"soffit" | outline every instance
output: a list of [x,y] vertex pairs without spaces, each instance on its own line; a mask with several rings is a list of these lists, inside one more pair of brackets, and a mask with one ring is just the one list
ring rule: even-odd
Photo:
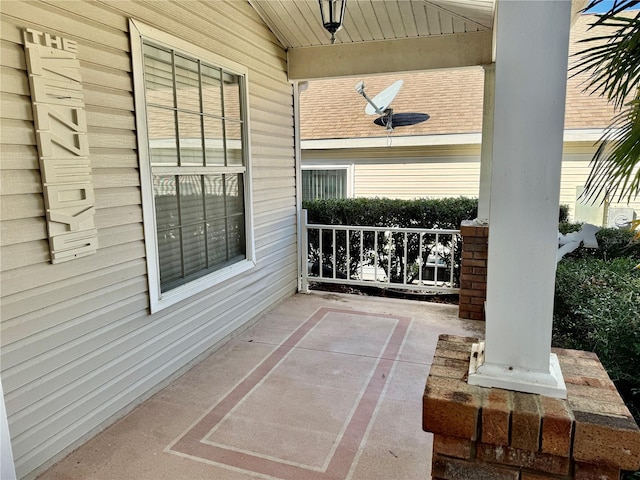
[[[348,0],[343,27],[336,35],[336,44],[340,44],[402,39],[486,31],[492,30],[495,0]],[[330,36],[321,25],[318,0],[250,0],[250,2],[283,45],[288,49],[295,48],[330,45]]]
[[[494,42],[493,21],[499,0],[348,0],[343,27],[337,34],[335,44],[330,44],[330,37],[321,24],[318,0],[248,0],[279,41],[288,51],[288,77],[293,81],[373,75],[396,72],[406,72],[467,67],[490,64],[494,61]],[[572,0],[574,21],[589,0]]]

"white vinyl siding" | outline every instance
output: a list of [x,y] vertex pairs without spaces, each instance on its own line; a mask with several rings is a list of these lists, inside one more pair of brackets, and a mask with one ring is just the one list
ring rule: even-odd
[[428,147],[407,149],[393,148],[310,151],[303,151],[303,168],[331,168],[335,162],[348,160],[352,165],[353,197],[381,197],[407,199],[426,197],[435,198],[458,196],[477,197],[479,189],[479,148],[458,150],[439,147],[429,152]]
[[[1,374],[18,477],[31,478],[61,455],[71,450],[146,398],[276,302],[295,292],[297,271],[292,88],[286,77],[286,53],[247,2],[123,2],[34,2],[18,1],[2,2],[0,74],[0,183],[1,301],[0,308]],[[247,67],[250,114],[252,199],[255,267],[155,314],[149,312],[150,297],[146,256],[129,25],[130,17]],[[95,223],[100,247],[95,255],[56,265],[50,263],[42,191],[21,29],[27,27],[77,40],[87,115],[89,146],[96,205]]]
[[[462,146],[439,146],[321,150],[303,150],[303,168],[329,168],[337,162],[347,160],[353,164],[353,188],[355,197],[381,197],[407,199],[426,197],[433,198],[455,197],[459,196],[477,197],[479,193],[480,145],[464,145]],[[584,185],[590,171],[590,162],[594,149],[593,144],[566,145],[563,157],[560,198],[560,203],[569,205],[571,216],[575,210],[576,198],[576,187]],[[629,205],[640,215],[640,198]],[[610,205],[616,207],[627,207],[626,203]]]
[[456,156],[449,158],[430,158],[425,162],[405,161],[401,160],[390,167],[380,163],[355,164],[355,196],[360,197],[376,197],[375,196],[406,199],[423,197],[438,198],[461,196],[472,197],[477,197],[479,190],[479,170],[480,164],[477,159]]
[[[562,204],[568,204],[570,207],[570,215],[574,214],[577,202],[584,202],[584,200],[576,198],[577,188],[583,187],[591,169],[591,164],[592,154],[576,153],[565,153],[562,168],[562,176],[560,196]],[[619,203],[614,201],[609,204],[609,208],[633,208],[640,219],[640,197],[628,204],[624,202]],[[590,204],[590,201],[586,201],[585,204]]]

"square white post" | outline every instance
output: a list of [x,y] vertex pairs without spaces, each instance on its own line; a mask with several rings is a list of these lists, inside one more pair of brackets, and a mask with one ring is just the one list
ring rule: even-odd
[[483,111],[481,155],[478,209],[477,217],[479,221],[485,224],[489,222],[490,212],[491,174],[493,150],[494,111],[495,101],[495,64],[484,65],[484,88]]
[[567,395],[557,361],[551,353],[552,320],[556,263],[557,232],[571,8],[571,0],[550,1],[546,0],[521,1],[497,0],[495,92],[491,181],[486,317],[486,339],[484,363],[469,379],[470,384],[562,397]]

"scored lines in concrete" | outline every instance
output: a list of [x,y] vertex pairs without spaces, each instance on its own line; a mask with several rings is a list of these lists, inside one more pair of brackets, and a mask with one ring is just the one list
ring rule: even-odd
[[[195,460],[266,477],[287,480],[322,480],[347,478],[356,459],[407,333],[411,320],[407,317],[321,307],[183,434],[174,441],[165,451]],[[370,329],[366,338],[358,333],[358,329]],[[292,379],[287,384],[285,377]]]

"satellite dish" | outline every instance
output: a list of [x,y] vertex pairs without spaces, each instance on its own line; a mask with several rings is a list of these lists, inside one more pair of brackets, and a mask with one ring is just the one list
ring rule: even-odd
[[374,122],[375,124],[386,127],[387,130],[393,130],[394,127],[414,125],[425,121],[429,119],[429,115],[420,113],[403,113],[393,114],[393,110],[389,107],[398,94],[403,84],[403,80],[398,80],[371,99],[367,95],[364,90],[364,81],[358,82],[355,87],[356,91],[365,98],[368,104],[365,108],[365,113],[369,115],[380,115]]
[[[379,114],[380,111],[384,112],[388,108],[395,98],[403,85],[403,80],[399,80],[394,83],[385,89],[373,98],[372,102],[367,105],[365,109],[365,114],[372,115]],[[371,103],[375,104],[375,108],[372,104]]]

